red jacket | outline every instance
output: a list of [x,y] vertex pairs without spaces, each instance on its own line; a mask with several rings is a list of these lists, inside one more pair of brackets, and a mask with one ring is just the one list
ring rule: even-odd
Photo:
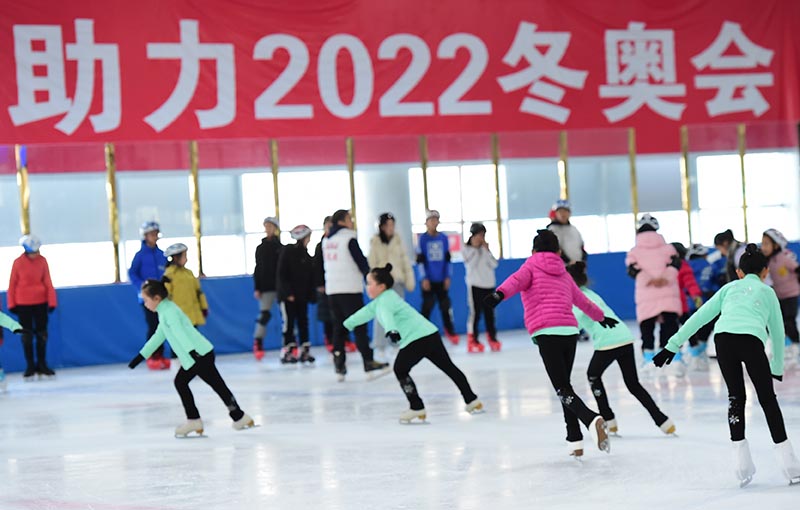
[[42,255],[32,258],[23,254],[15,260],[12,266],[11,275],[7,295],[8,308],[12,309],[18,305],[34,305],[47,303],[49,307],[57,307],[57,301],[56,292],[51,281],[48,263]]
[[688,301],[686,297],[687,293],[689,297],[693,298],[702,296],[702,292],[696,280],[690,265],[684,260],[678,273],[678,279],[682,300],[683,314],[687,314],[689,310]]

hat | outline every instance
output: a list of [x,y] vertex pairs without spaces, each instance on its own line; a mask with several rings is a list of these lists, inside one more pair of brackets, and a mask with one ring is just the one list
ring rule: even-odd
[[773,240],[781,249],[785,249],[788,245],[788,241],[786,237],[779,231],[773,228],[767,230],[762,234]]
[[479,233],[485,233],[487,230],[483,224],[484,223],[476,222],[471,225],[470,229],[470,233],[471,235],[475,235]]
[[269,216],[264,219],[263,223],[265,226],[268,222],[269,223],[273,224],[276,228],[280,229],[280,226],[279,221],[277,217]]
[[171,257],[185,252],[189,249],[185,244],[181,243],[177,243],[169,246],[165,251],[165,257]]
[[440,215],[439,211],[435,210],[428,210],[426,213],[426,221],[429,219],[434,218],[439,219]]
[[560,209],[564,209],[572,211],[571,210],[571,205],[569,201],[564,199],[560,199],[555,202],[555,203],[552,208],[554,211]]
[[41,242],[39,238],[34,235],[31,234],[23,236],[19,239],[19,245],[23,248],[26,253],[34,253],[38,252],[41,246]]
[[558,238],[551,230],[537,230],[537,234],[533,241],[533,250],[539,252],[551,252],[556,253],[560,250]]
[[657,231],[659,228],[659,224],[657,219],[648,213],[646,213],[637,221],[637,229],[639,232],[648,231]]
[[305,225],[301,224],[293,228],[290,233],[293,240],[301,240],[310,235],[312,232],[311,228]]

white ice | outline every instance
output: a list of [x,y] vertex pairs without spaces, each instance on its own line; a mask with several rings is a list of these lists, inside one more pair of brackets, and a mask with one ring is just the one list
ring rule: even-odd
[[[676,422],[679,437],[665,437],[624,387],[617,367],[610,368],[605,379],[620,428],[609,456],[589,446],[582,464],[567,456],[561,408],[546,377],[537,351],[523,331],[502,333],[503,352],[467,355],[464,345],[448,348],[486,406],[486,414],[468,415],[453,384],[425,360],[412,371],[427,408],[429,425],[400,425],[396,416],[408,406],[393,375],[366,383],[358,354],[350,355],[348,382],[337,384],[327,353],[319,348],[316,368],[280,367],[275,351],[259,364],[248,355],[220,356],[217,365],[242,406],[262,427],[234,432],[224,407],[208,387],[198,379],[192,384],[209,438],[175,440],[172,430],[185,418],[171,382],[175,371],[149,372],[143,363],[135,372],[122,365],[60,370],[55,381],[22,382],[20,374],[10,374],[8,393],[0,396],[0,510],[61,509],[127,510],[228,509],[602,509],[782,509],[796,506],[800,487],[790,487],[782,477],[763,415],[754,396],[748,400],[747,432],[757,470],[753,484],[741,490],[733,476],[732,455],[726,420],[726,392],[716,365],[707,373],[692,372],[685,378],[663,377],[646,379],[645,385],[665,412]],[[789,435],[800,447],[800,378],[791,371],[777,389]],[[580,343],[572,380],[577,392],[596,410],[584,376],[592,346]]]

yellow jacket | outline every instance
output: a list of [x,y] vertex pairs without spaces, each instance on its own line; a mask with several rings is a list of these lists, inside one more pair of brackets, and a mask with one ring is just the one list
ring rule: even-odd
[[205,324],[204,310],[208,310],[208,305],[206,297],[201,288],[199,281],[189,269],[175,265],[169,265],[166,270],[164,275],[171,280],[166,286],[170,298],[186,315],[195,327],[196,326]]

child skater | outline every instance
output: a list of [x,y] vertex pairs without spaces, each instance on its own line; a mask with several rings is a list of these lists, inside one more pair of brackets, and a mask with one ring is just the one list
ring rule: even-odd
[[[12,318],[4,313],[0,311],[0,347],[3,343],[3,328],[9,329],[16,334],[24,334],[25,332],[20,324]],[[0,391],[4,392],[6,391],[7,383],[5,379],[5,373],[0,363]]]
[[786,336],[785,344],[787,348],[785,360],[793,364],[797,362],[800,354],[800,337],[797,326],[798,295],[800,297],[800,285],[797,272],[800,268],[794,254],[787,249],[788,241],[783,234],[775,229],[769,229],[763,233],[761,250],[768,260],[768,267],[773,289],[778,297]]
[[603,327],[611,327],[618,323],[616,319],[604,316],[603,311],[583,294],[570,277],[561,258],[558,240],[555,234],[548,230],[539,230],[533,241],[532,256],[527,259],[521,268],[504,281],[485,301],[494,307],[508,297],[521,293],[526,327],[538,348],[549,378],[561,402],[567,429],[567,440],[571,454],[577,458],[583,455],[583,437],[578,421],[583,423],[595,437],[599,450],[610,452],[610,447],[606,424],[602,416],[588,408],[574,391],[570,381],[570,376],[574,361],[578,336],[578,325],[571,308],[575,304],[593,320],[600,322]]
[[181,367],[174,378],[174,385],[180,397],[188,420],[175,429],[175,437],[185,437],[194,432],[201,436],[204,428],[189,385],[191,380],[197,375],[218,394],[228,409],[235,430],[241,430],[255,426],[253,419],[242,410],[215,366],[215,355],[212,344],[194,327],[188,318],[174,302],[168,298],[168,292],[164,282],[157,280],[147,280],[142,287],[142,297],[148,310],[158,314],[159,324],[154,335],[149,339],[128,366],[132,369],[155,352],[160,345],[168,338],[178,357]]
[[[659,367],[670,363],[684,342],[703,325],[720,315],[715,327],[715,342],[720,370],[728,389],[728,423],[736,457],[735,473],[742,487],[751,481],[755,471],[745,434],[745,407],[746,395],[742,364],[746,367],[763,411],[785,475],[792,484],[800,481],[800,464],[787,437],[783,417],[774,391],[772,377],[781,382],[783,373],[784,329],[778,300],[774,290],[762,282],[769,272],[767,258],[755,244],[748,244],[736,270],[739,279],[727,284],[696,312],[668,342],[667,346],[654,357],[653,362]],[[768,336],[772,341],[772,361],[768,360],[765,349]]]
[[375,318],[383,326],[392,342],[399,343],[400,348],[394,363],[394,372],[409,402],[410,408],[399,415],[401,423],[409,423],[415,418],[424,421],[426,417],[426,411],[413,380],[409,374],[411,369],[425,357],[452,379],[461,393],[465,403],[465,410],[470,413],[481,410],[484,406],[472,390],[464,374],[450,359],[437,327],[414,309],[396,293],[392,291],[394,280],[391,274],[392,264],[379,268],[373,268],[367,275],[367,294],[373,300],[343,321],[346,329],[350,330]]
[[[277,290],[279,299],[285,319],[283,329],[283,346],[281,358],[281,363],[285,364],[304,363],[314,363],[315,359],[310,352],[308,305],[315,300],[315,295],[313,267],[313,260],[307,249],[312,231],[310,227],[303,225],[298,225],[289,232],[296,243],[284,247],[278,260]],[[297,328],[301,350],[298,357],[295,324]]]
[[646,368],[652,360],[654,353],[655,331],[656,323],[660,323],[660,346],[663,347],[667,341],[679,328],[678,318],[682,311],[682,306],[678,278],[678,271],[682,264],[675,249],[665,241],[663,237],[657,233],[659,226],[657,219],[645,213],[639,220],[635,247],[628,253],[625,263],[628,269],[628,274],[635,279],[635,292],[636,314],[640,327],[642,342],[642,352]]
[[422,303],[421,312],[425,319],[429,318],[435,304],[438,301],[446,336],[453,345],[458,345],[460,338],[455,332],[449,292],[452,268],[451,263],[451,256],[447,235],[438,231],[440,220],[440,213],[435,210],[428,210],[426,216],[426,231],[418,237],[417,262],[420,268],[422,296]]
[[186,267],[188,247],[180,242],[168,247],[164,254],[170,259],[164,274],[164,281],[171,300],[181,309],[195,327],[204,325],[209,312],[209,306],[205,295],[202,290],[199,279]]
[[469,290],[468,298],[469,314],[467,325],[468,332],[467,351],[472,353],[485,351],[478,338],[480,315],[484,316],[489,347],[493,351],[501,350],[501,344],[497,339],[497,333],[495,325],[494,309],[484,304],[484,298],[493,292],[496,283],[495,272],[498,262],[489,249],[485,239],[486,229],[482,223],[472,223],[470,230],[471,235],[463,249],[463,257],[465,268],[467,286]]
[[[589,363],[587,374],[589,382],[600,412],[608,427],[609,432],[616,433],[618,429],[617,421],[608,401],[608,397],[601,378],[606,369],[616,361],[619,366],[627,389],[645,408],[661,431],[668,435],[675,433],[675,424],[658,407],[650,395],[640,383],[637,375],[632,336],[628,327],[621,323],[609,328],[602,327],[573,305],[573,311],[580,327],[589,332],[593,341],[595,351]],[[619,321],[619,318],[600,296],[587,287],[588,280],[585,262],[579,261],[567,266],[567,271],[584,294],[604,312],[605,316]]]

